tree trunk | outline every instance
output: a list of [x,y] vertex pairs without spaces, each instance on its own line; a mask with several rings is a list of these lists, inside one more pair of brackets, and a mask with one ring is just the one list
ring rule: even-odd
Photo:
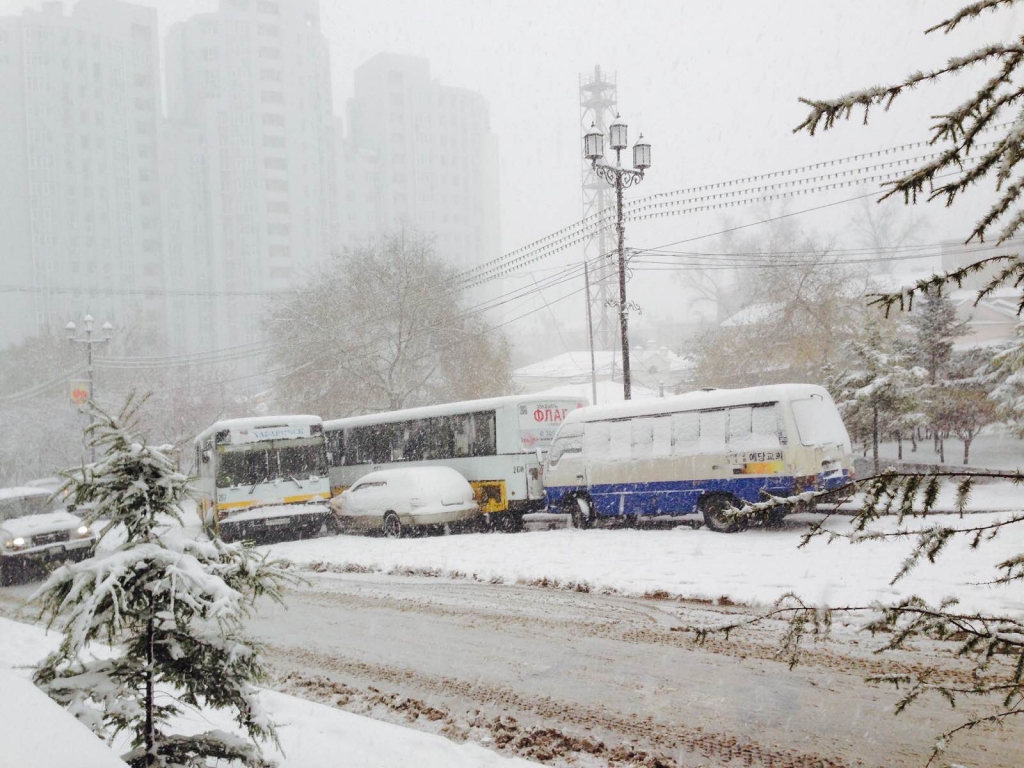
[[898,460],[902,461],[903,457],[902,432],[898,431],[895,434],[897,442],[897,446]]
[[879,473],[879,415],[877,405],[873,409],[872,451],[874,475]]
[[912,448],[911,449],[911,453],[916,452],[918,448],[917,437],[917,432],[920,427],[913,427],[910,434]]
[[936,429],[936,438],[938,442],[938,449],[940,461],[940,464],[945,464],[944,444],[944,440]]
[[145,676],[146,682],[146,690],[145,705],[146,709],[145,722],[146,765],[153,766],[157,761],[155,745],[154,700],[154,647],[155,621],[152,615],[148,618],[147,631],[147,664]]
[[969,464],[969,451],[971,443],[972,438],[967,438],[963,440],[964,446],[964,458],[963,462],[965,466]]

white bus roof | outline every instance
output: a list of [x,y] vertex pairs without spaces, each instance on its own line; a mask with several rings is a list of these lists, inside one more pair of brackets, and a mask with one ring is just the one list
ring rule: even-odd
[[586,422],[665,414],[683,411],[711,409],[758,403],[785,401],[817,395],[832,399],[824,387],[808,384],[779,384],[735,389],[716,389],[708,391],[695,391],[664,398],[647,399],[587,407],[570,412],[562,423]]
[[448,415],[471,413],[496,409],[503,406],[525,403],[540,403],[560,401],[588,402],[571,396],[546,396],[542,393],[537,394],[515,395],[464,401],[369,414],[325,421],[323,423],[325,430],[353,427],[413,420]]
[[321,424],[322,420],[319,416],[307,415],[277,415],[240,418],[223,420],[214,423],[196,437],[195,441],[200,442],[222,431],[236,431],[287,425],[292,426],[308,426]]

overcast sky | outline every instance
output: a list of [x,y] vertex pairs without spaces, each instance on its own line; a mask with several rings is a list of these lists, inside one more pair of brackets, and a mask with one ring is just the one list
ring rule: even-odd
[[[798,96],[831,97],[859,87],[891,81],[1021,28],[1022,12],[1002,13],[974,21],[949,36],[922,31],[963,4],[958,0],[818,0],[646,1],[627,4],[610,0],[376,0],[371,3],[322,0],[323,28],[331,43],[335,112],[343,115],[355,67],[381,50],[429,58],[433,76],[444,84],[474,89],[486,97],[501,153],[502,247],[507,252],[581,218],[579,75],[598,65],[617,76],[620,111],[630,126],[631,142],[641,129],[653,145],[653,166],[637,195],[671,190],[821,161],[926,138],[928,119],[971,83],[964,78],[902,98],[891,115],[878,114],[867,129],[853,123],[816,138],[790,132],[804,115]],[[722,227],[723,216],[708,214],[633,224],[628,231],[630,246],[645,246],[700,236]],[[969,205],[949,212],[928,205],[929,237],[965,237],[978,208]],[[164,28],[195,13],[216,8],[216,0],[146,0],[158,8]],[[808,219],[808,226],[828,230],[841,229],[850,212],[832,208],[827,216]],[[0,0],[0,12],[11,12],[27,4],[19,0]]]

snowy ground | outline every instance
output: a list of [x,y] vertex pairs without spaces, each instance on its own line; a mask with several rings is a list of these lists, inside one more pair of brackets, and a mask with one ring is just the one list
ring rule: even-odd
[[[1024,441],[1012,435],[994,432],[984,433],[972,442],[969,458],[971,467],[1004,470],[1024,469]],[[933,441],[925,440],[918,443],[918,450],[912,453],[910,441],[905,441],[903,445],[903,462],[939,463],[939,454],[933,450]],[[945,441],[945,453],[946,465],[963,465],[963,443],[955,438],[950,438]],[[898,449],[896,442],[881,443],[879,452],[881,458],[893,460],[897,459]],[[863,456],[863,450],[856,455]]]
[[[278,760],[281,768],[302,768],[343,764],[347,767],[384,768],[394,766],[432,768],[500,766],[510,768],[531,765],[526,760],[505,758],[477,745],[456,743],[442,737],[344,712],[335,708],[268,690],[263,696],[265,706],[279,726],[283,755],[271,749],[269,755]],[[80,765],[100,766],[108,764],[97,759],[84,763],[81,742],[67,735],[81,736],[77,729],[60,723],[63,713],[53,713],[44,708],[32,710],[53,718],[44,725],[32,723],[32,733],[52,733],[54,723],[63,741],[59,743],[47,743],[45,752],[28,736],[18,730],[24,719],[0,718],[0,765],[14,767],[59,768]],[[13,673],[28,679],[31,667],[59,643],[59,637],[40,628],[0,618],[0,672]],[[208,711],[194,714],[175,724],[179,732],[198,732],[216,728],[235,731],[231,720],[222,713]],[[8,689],[0,697],[7,704]]]
[[[915,593],[933,602],[955,594],[964,605],[990,611],[1024,611],[1024,597],[1019,592],[983,585],[995,576],[993,565],[1020,551],[1020,539],[1009,532],[972,552],[964,541],[954,541],[936,565],[925,562],[895,586],[888,584],[912,545],[907,541],[875,541],[851,545],[842,540],[827,545],[822,539],[798,549],[800,534],[806,527],[808,516],[792,516],[782,530],[753,530],[731,535],[681,527],[670,530],[557,530],[511,534],[471,534],[395,540],[363,536],[341,536],[272,545],[273,553],[308,569],[377,571],[387,573],[427,573],[509,583],[553,582],[638,595],[658,593],[715,600],[722,596],[746,603],[768,603],[790,590],[810,601],[862,605],[873,600],[890,600],[902,594]],[[936,515],[910,523],[919,526],[957,522],[955,515]],[[1005,517],[1007,513],[981,513],[969,516],[969,523],[982,523]],[[849,530],[849,518],[836,518],[828,524],[833,531]],[[896,521],[892,517],[878,522],[879,530],[893,530]]]

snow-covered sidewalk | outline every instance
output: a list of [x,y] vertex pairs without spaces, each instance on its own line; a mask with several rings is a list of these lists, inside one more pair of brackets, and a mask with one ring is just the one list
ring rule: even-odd
[[[535,763],[516,758],[506,758],[477,745],[456,743],[442,737],[356,715],[284,694],[266,691],[262,695],[264,706],[278,725],[284,756],[268,747],[267,755],[279,761],[280,768],[308,768],[312,766],[344,765],[348,768],[386,768],[405,766],[409,768],[524,768]],[[105,766],[110,764],[98,759],[83,763],[82,739],[94,738],[67,714],[39,705],[30,710],[49,718],[47,723],[30,722],[24,718],[0,717],[0,742],[3,746],[2,765],[42,768],[65,768],[78,765]],[[24,678],[30,677],[30,668],[59,643],[59,635],[36,627],[0,618],[0,670],[3,680],[12,673]],[[206,711],[182,719],[175,725],[180,733],[200,732],[215,728],[233,732],[237,730],[226,713]],[[45,751],[35,748],[31,733],[62,734],[63,743],[48,743]],[[0,700],[9,694],[0,691]]]
[[[753,530],[731,535],[682,527],[670,530],[561,530],[510,534],[470,534],[397,540],[347,535],[273,545],[270,550],[304,568],[421,574],[512,583],[546,583],[571,588],[607,589],[635,595],[662,593],[712,601],[724,596],[734,601],[767,604],[789,590],[811,601],[836,605],[858,605],[915,593],[932,602],[954,595],[965,605],[988,611],[1024,610],[1024,599],[1018,591],[983,585],[997,576],[992,566],[1022,549],[1012,530],[972,551],[964,540],[956,539],[935,565],[925,562],[895,586],[888,585],[913,543],[907,540],[827,543],[821,539],[797,548],[808,517],[793,516],[782,530]],[[937,515],[908,522],[912,527],[957,522],[957,516]],[[1006,517],[1008,513],[969,515],[968,523],[984,523]],[[835,518],[828,523],[833,530],[849,530],[850,518]],[[894,530],[895,518],[885,518],[875,526],[881,530]]]

